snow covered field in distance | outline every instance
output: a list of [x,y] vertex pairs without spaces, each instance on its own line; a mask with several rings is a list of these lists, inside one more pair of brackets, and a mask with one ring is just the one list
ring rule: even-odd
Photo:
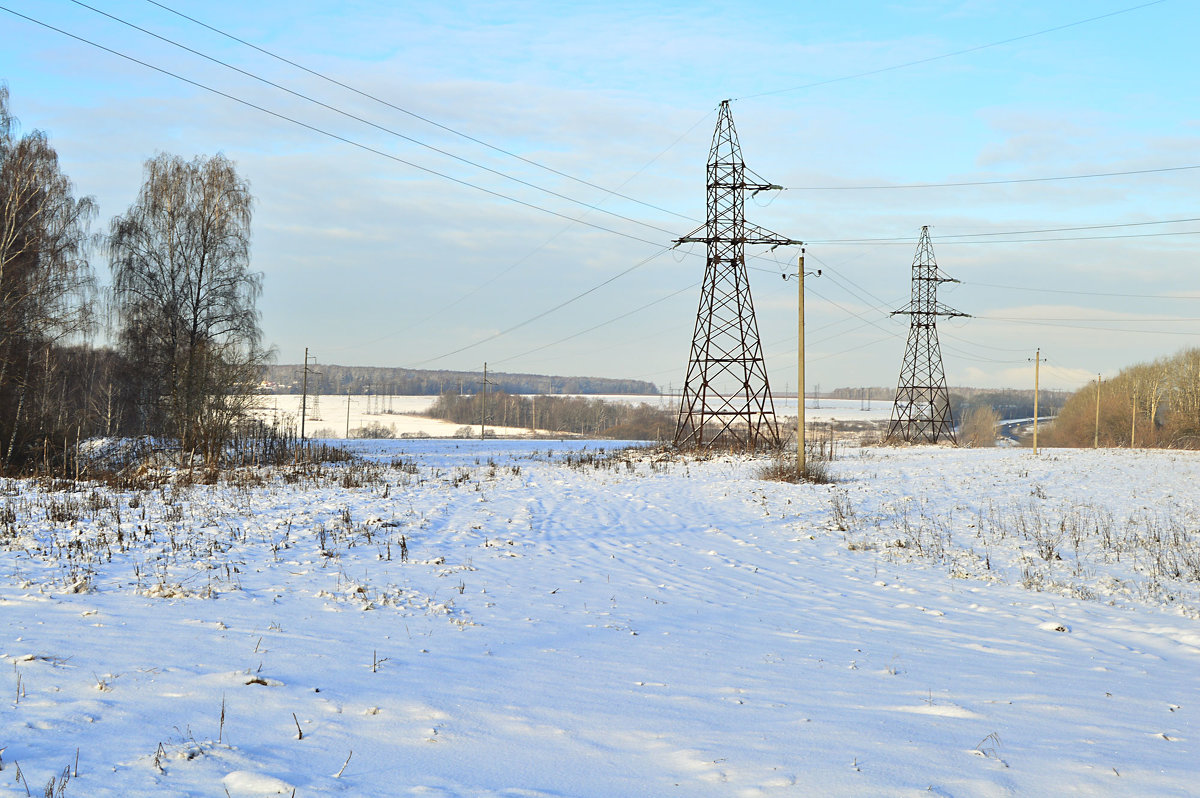
[[[395,437],[410,436],[453,438],[463,425],[418,415],[433,405],[437,396],[357,395],[315,395],[307,397],[305,432],[308,438],[345,439],[347,432],[379,423],[391,430]],[[872,402],[869,408],[857,400],[810,399],[806,400],[806,420],[811,423],[833,421],[885,421],[891,416],[891,403]],[[294,425],[298,429],[303,396],[299,394],[265,394],[257,397],[254,415],[276,425]],[[677,411],[679,396],[653,395],[590,395],[583,398],[619,403],[645,404],[671,411]],[[796,397],[776,399],[774,405],[781,423],[793,423],[797,410]],[[503,437],[530,437],[529,429],[493,425],[489,423],[486,428]]]

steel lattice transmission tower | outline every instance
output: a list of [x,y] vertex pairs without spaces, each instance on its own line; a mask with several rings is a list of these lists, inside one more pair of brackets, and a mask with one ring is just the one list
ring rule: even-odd
[[706,268],[674,440],[676,447],[723,445],[750,449],[764,443],[777,445],[780,440],[744,259],[744,245],[800,244],[744,221],[745,192],[778,189],[745,167],[729,107],[729,100],[721,102],[707,167],[707,222],[675,243],[704,242],[707,246]]
[[937,442],[944,438],[956,442],[936,324],[937,317],[964,317],[968,315],[941,304],[936,298],[939,283],[959,282],[944,275],[937,266],[927,226],[923,226],[912,266],[911,303],[891,315],[910,315],[910,329],[887,438],[907,442]]

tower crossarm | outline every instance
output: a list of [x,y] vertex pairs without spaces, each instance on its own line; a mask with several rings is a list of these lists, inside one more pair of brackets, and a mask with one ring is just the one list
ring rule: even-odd
[[675,245],[687,243],[704,243],[719,242],[738,243],[752,245],[763,245],[780,246],[803,245],[803,241],[788,238],[750,223],[743,223],[743,235],[735,238],[729,237],[711,237],[701,234],[707,231],[707,224],[698,228],[691,233],[674,241]]
[[971,318],[970,314],[964,313],[944,305],[938,302],[934,310],[918,309],[913,309],[911,304],[903,308],[891,312],[889,315],[893,316],[900,315],[924,315],[946,317]]

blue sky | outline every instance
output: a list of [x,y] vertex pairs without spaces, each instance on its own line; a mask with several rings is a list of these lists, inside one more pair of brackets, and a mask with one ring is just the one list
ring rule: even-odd
[[[1042,384],[1065,389],[1200,342],[1200,222],[1158,223],[1200,217],[1200,168],[1103,178],[932,188],[842,188],[1038,178],[1200,165],[1200,65],[1192,42],[1200,15],[1190,2],[944,2],[823,4],[230,2],[162,1],[174,9],[420,116],[526,159],[520,160],[323,81],[142,0],[88,0],[97,9],[338,109],[337,114],[138,32],[68,0],[0,0],[0,5],[375,151],[308,130],[0,11],[0,72],[22,125],[48,132],[79,192],[98,199],[101,228],[135,199],[145,160],[161,150],[187,156],[225,152],[249,180],[256,197],[253,262],[264,274],[263,327],[281,362],[298,362],[307,346],[324,362],[516,371],[639,377],[675,387],[682,381],[704,264],[700,247],[674,249],[605,284],[694,228],[704,216],[704,169],[718,102],[729,97],[748,167],[789,189],[747,201],[748,220],[809,244],[809,266],[826,270],[808,291],[808,386],[895,385],[907,332],[906,319],[887,315],[907,302],[911,261],[921,225],[930,225],[940,267],[963,282],[945,287],[941,300],[975,318],[939,325],[951,385],[1031,386],[1035,348],[1047,357]],[[777,274],[798,252],[783,248],[751,260],[751,282],[773,387],[795,389],[795,293]],[[1140,226],[1040,233],[1023,232],[1136,223]]]

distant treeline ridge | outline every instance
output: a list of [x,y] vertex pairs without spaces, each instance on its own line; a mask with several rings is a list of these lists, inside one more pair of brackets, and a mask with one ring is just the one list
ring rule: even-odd
[[[480,390],[482,372],[435,370],[418,370],[394,367],[343,366],[332,364],[311,365],[308,377],[308,394],[341,394],[440,395],[447,392],[473,394]],[[656,395],[660,392],[654,383],[640,380],[591,377],[515,374],[488,371],[488,390],[513,394]],[[301,393],[303,379],[302,366],[298,364],[268,365],[264,370],[264,391],[271,393]]]
[[425,415],[460,424],[478,426],[486,418],[486,426],[515,427],[625,440],[667,440],[674,434],[676,417],[674,410],[663,410],[644,403],[637,405],[571,396],[525,396],[489,392],[486,402],[482,394],[466,396],[453,392],[442,393]]

